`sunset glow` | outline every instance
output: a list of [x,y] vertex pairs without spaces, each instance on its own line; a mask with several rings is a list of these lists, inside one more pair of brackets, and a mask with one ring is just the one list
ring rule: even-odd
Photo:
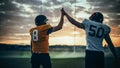
[[[111,27],[111,31],[110,35],[114,44],[116,47],[120,47],[120,18],[120,9],[118,7],[120,7],[120,1],[118,0],[113,0],[115,1],[109,0],[105,2],[104,0],[42,0],[29,0],[31,1],[23,0],[11,0],[7,1],[5,0],[1,2],[0,3],[0,43],[11,44],[15,44],[30,45],[30,39],[29,30],[34,27],[35,27],[34,20],[35,16],[41,14],[46,15],[48,19],[48,23],[52,26],[54,26],[58,25],[60,18],[61,12],[60,14],[60,9],[63,7],[67,13],[81,23],[86,18],[88,19],[90,15],[96,11],[102,12],[104,16],[104,24],[106,24],[110,26]],[[69,23],[65,16],[64,21],[65,19],[64,25],[62,30],[50,34],[50,38],[49,41],[50,45],[86,45],[85,34],[84,30],[78,28]],[[105,3],[107,2],[107,4]]]

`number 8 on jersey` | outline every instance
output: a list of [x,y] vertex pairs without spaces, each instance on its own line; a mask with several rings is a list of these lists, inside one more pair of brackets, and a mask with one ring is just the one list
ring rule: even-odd
[[38,42],[38,30],[36,28],[34,31],[33,29],[32,36],[32,40],[36,42],[37,40]]

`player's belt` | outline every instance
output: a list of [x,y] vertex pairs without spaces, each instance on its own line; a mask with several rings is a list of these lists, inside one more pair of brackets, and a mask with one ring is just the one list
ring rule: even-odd
[[41,54],[43,52],[32,52],[34,53]]
[[31,53],[40,54],[45,54],[47,53],[39,52],[33,52]]

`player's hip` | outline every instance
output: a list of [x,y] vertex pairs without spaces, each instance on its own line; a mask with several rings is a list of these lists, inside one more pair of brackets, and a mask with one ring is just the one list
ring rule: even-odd
[[35,63],[48,62],[49,61],[50,63],[50,58],[49,53],[32,53],[31,59],[31,63]]

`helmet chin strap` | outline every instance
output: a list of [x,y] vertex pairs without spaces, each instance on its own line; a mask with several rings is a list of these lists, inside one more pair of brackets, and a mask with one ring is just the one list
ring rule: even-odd
[[49,19],[45,19],[44,22],[47,22],[48,20]]
[[44,23],[49,24],[47,21],[49,20],[47,18],[46,20],[45,18]]

